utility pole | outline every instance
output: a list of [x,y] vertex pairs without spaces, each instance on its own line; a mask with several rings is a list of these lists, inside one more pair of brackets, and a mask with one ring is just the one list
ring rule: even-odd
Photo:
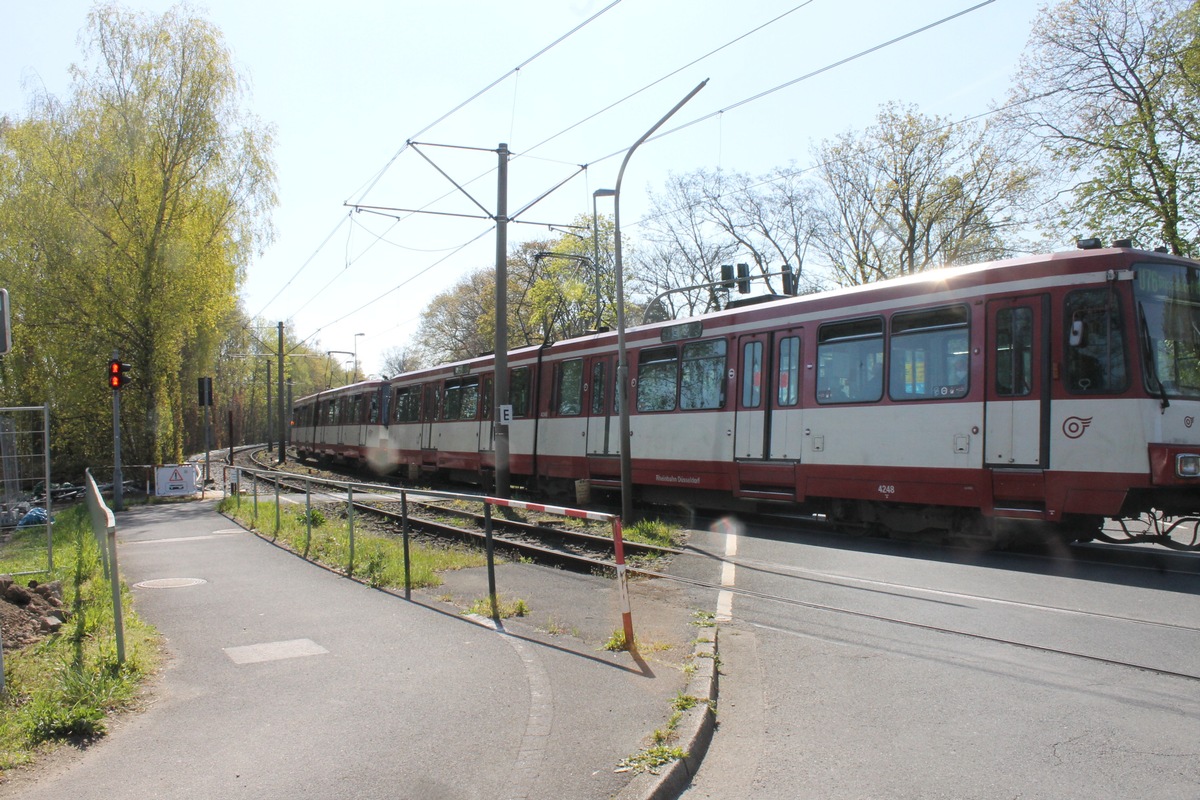
[[496,231],[495,344],[495,375],[494,379],[495,405],[493,420],[495,431],[495,440],[494,444],[496,496],[507,499],[510,495],[509,434],[508,417],[512,411],[509,402],[509,383],[507,351],[507,183],[509,152],[506,142],[498,145],[498,185],[497,206],[495,215]]

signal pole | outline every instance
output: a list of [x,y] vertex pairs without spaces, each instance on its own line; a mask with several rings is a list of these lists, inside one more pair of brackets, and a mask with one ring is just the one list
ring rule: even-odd
[[[113,377],[113,369],[110,365],[109,376],[109,384],[112,389],[113,409],[114,462],[113,471],[113,511],[123,511],[123,500],[122,496],[123,482],[121,463],[120,428],[120,389],[122,381],[118,350],[114,349],[112,353],[112,362],[117,364],[115,381]],[[49,487],[47,487],[47,496],[49,496]]]

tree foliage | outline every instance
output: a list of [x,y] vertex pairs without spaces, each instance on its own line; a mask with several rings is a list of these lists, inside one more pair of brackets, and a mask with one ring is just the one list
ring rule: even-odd
[[1037,138],[1069,186],[1056,229],[1072,234],[1093,233],[1109,238],[1131,238],[1143,246],[1165,245],[1173,254],[1200,254],[1200,212],[1197,107],[1200,68],[1197,41],[1200,30],[1200,11],[1187,0],[1067,0],[1041,10],[1021,63],[1009,103],[1008,124]]
[[[611,239],[613,225],[610,219],[598,222],[600,267],[596,269],[590,217],[580,217],[573,226],[580,233],[566,233],[554,239],[532,240],[514,245],[507,260],[508,304],[507,327],[509,348],[513,348],[572,338],[597,327],[597,314],[606,326],[613,324],[614,290]],[[431,364],[470,358],[495,349],[495,266],[486,266],[469,273],[448,289],[437,295],[423,313],[417,338],[419,352],[410,354],[418,363]]]
[[652,312],[656,318],[670,319],[682,315],[694,315],[722,307],[728,301],[728,290],[714,285],[721,280],[721,265],[744,261],[761,281],[758,285],[770,293],[782,292],[781,267],[786,263],[796,271],[807,290],[815,289],[814,278],[805,271],[807,251],[812,238],[811,211],[812,187],[800,180],[795,170],[780,168],[756,178],[747,174],[703,170],[670,177],[662,193],[651,196],[652,208],[646,228],[647,247],[643,251],[633,285],[650,298],[694,285],[702,288],[671,292],[659,300]]
[[271,131],[242,109],[243,88],[219,31],[181,5],[156,18],[101,5],[91,12],[85,38],[86,65],[73,67],[70,99],[35,96],[28,118],[0,124],[0,277],[13,294],[15,354],[8,362],[4,391],[7,402],[53,402],[57,435],[83,461],[106,451],[103,441],[90,441],[106,414],[108,395],[100,376],[113,350],[131,366],[132,381],[123,394],[123,447],[132,462],[160,463],[183,456],[185,404],[199,375],[211,374],[227,325],[237,314],[236,290],[253,255],[271,236],[268,213],[275,203]]
[[875,124],[860,133],[849,132],[822,143],[817,151],[822,188],[815,238],[839,285],[850,285],[919,272],[932,268],[1000,257],[1011,252],[1010,242],[1024,222],[1020,210],[1032,196],[1035,174],[1015,153],[1015,146],[992,127],[922,114],[913,107],[889,104],[882,107]]

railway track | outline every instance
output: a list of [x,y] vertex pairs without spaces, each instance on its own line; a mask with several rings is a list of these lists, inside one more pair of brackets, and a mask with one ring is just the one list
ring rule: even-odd
[[[482,496],[457,494],[458,500],[451,500],[436,493],[417,488],[351,482],[362,497],[352,502],[356,512],[372,515],[398,534],[407,523],[411,531],[442,539],[451,539],[478,546],[485,545],[490,524],[494,546],[520,557],[551,565],[591,572],[612,570],[613,538],[585,530],[576,530],[523,520],[512,509],[498,508],[490,514],[461,507],[462,502],[483,504]],[[301,471],[276,469],[274,464],[263,464],[262,450],[250,450],[245,454],[255,467],[277,473],[279,485],[296,492],[310,491],[323,504],[346,504],[346,497],[312,485],[312,481],[329,480],[345,482],[345,476],[317,477],[309,467],[300,466]],[[624,554],[632,565],[639,566],[661,563],[662,559],[681,554],[682,550],[625,539]],[[404,499],[388,500],[386,495],[403,489]],[[447,516],[461,522],[457,525],[447,521]]]

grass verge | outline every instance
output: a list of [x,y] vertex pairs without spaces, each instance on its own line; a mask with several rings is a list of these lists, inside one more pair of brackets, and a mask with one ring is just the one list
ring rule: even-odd
[[[243,498],[239,506],[237,497],[227,497],[220,502],[218,510],[248,528],[256,529],[297,553],[330,568],[359,579],[376,588],[404,588],[404,561],[402,539],[398,536],[377,534],[356,524],[354,562],[350,563],[349,528],[344,520],[330,517],[314,507],[311,514],[311,534],[304,509],[284,506],[280,511],[280,531],[274,533],[276,506],[274,502],[259,500],[257,521],[253,503]],[[486,565],[485,554],[458,547],[428,547],[410,541],[410,571],[412,588],[437,587],[443,582],[438,572]]]
[[[103,575],[98,547],[92,535],[86,507],[81,505],[57,512],[54,527],[55,571],[20,577],[23,584],[31,577],[41,582],[62,581],[64,606],[71,616],[59,631],[21,649],[4,651],[5,690],[0,696],[0,773],[30,762],[40,753],[66,741],[78,744],[105,734],[108,714],[133,704],[141,681],[157,669],[160,655],[157,631],[137,618],[127,586],[122,588],[126,660],[118,665],[113,627],[111,590]],[[19,530],[0,549],[0,575],[43,569],[46,565],[45,529],[40,527],[27,531]]]

